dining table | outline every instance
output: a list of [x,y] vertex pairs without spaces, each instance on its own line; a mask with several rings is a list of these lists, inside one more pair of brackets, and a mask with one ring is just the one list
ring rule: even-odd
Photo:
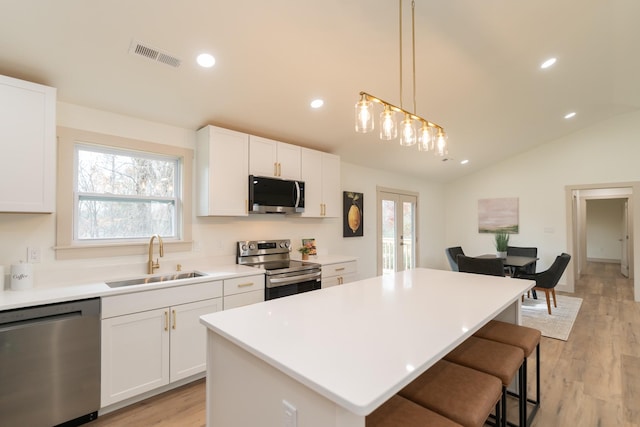
[[[534,257],[518,256],[512,255],[508,255],[504,258],[501,258],[505,267],[508,267],[516,269],[520,269],[525,267],[536,262],[540,258]],[[495,258],[498,257],[494,254],[485,254],[478,257],[479,258]]]

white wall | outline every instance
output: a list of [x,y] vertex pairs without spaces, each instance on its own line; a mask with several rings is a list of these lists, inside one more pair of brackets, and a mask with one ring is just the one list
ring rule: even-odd
[[623,227],[622,226],[623,212],[625,200],[621,199],[597,199],[597,200],[586,200],[587,213],[586,217],[586,234],[587,258],[591,260],[613,262],[620,262],[622,254],[622,246],[620,240],[622,236]]
[[[571,185],[640,181],[640,169],[637,164],[640,157],[640,113],[636,112],[598,123],[581,131],[539,146],[532,150],[450,183],[446,187],[446,246],[461,245],[466,252],[472,255],[493,252],[492,235],[482,235],[477,232],[477,201],[481,198],[506,197],[519,197],[520,233],[512,236],[510,243],[517,245],[538,247],[540,259],[537,266],[539,271],[549,267],[556,255],[567,250],[567,211],[564,187]],[[633,221],[640,225],[639,211],[635,205]],[[640,266],[640,251],[636,251],[634,262]],[[639,247],[640,240],[636,238],[633,246]],[[636,292],[636,300],[640,299],[640,293]],[[636,278],[636,289],[640,288]]]
[[[230,217],[193,217],[192,222],[194,246],[191,252],[166,254],[160,261],[160,273],[175,270],[176,264],[181,263],[185,269],[197,268],[203,264],[218,265],[235,263],[235,244],[238,240],[257,239],[290,238],[296,248],[303,238],[314,237],[317,242],[319,254],[338,254],[358,256],[359,278],[370,277],[376,274],[375,224],[376,212],[376,185],[419,192],[421,217],[419,237],[423,245],[418,266],[441,266],[440,252],[444,241],[443,222],[444,218],[442,185],[432,185],[410,177],[403,177],[353,165],[342,163],[342,190],[364,192],[364,237],[342,238],[342,218],[316,219],[274,215],[263,215],[238,218]],[[43,262],[35,265],[35,287],[53,287],[144,274],[146,270],[146,256],[129,256],[71,261],[55,261],[55,214],[12,214],[0,213],[0,265],[4,265],[7,271],[10,264],[26,259],[27,246],[41,248]],[[180,128],[71,104],[58,102],[57,125],[193,149],[195,145],[195,130]]]

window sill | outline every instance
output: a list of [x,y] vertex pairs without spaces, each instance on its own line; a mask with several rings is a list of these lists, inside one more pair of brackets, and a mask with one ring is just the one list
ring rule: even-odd
[[[149,242],[141,242],[139,243],[122,243],[100,244],[81,245],[69,246],[57,246],[53,248],[56,254],[56,260],[62,260],[85,259],[93,258],[138,255],[143,255],[148,254],[149,246]],[[168,253],[185,252],[192,251],[193,241],[173,241],[167,240],[163,242],[164,251]],[[154,254],[158,250],[154,248]],[[155,241],[154,246],[158,247]]]

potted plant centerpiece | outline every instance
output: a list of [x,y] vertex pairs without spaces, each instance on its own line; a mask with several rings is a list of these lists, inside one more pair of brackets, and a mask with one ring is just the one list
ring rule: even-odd
[[497,257],[502,258],[506,258],[507,254],[507,249],[509,241],[509,235],[505,230],[500,230],[495,233],[495,245],[497,253]]
[[309,254],[311,253],[312,249],[312,243],[306,243],[306,244],[299,248],[298,249],[302,256],[302,260],[308,260],[309,258]]

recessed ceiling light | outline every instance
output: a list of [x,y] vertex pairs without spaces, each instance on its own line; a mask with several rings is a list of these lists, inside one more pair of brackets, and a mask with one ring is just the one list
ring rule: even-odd
[[214,66],[216,61],[214,57],[210,54],[206,53],[203,53],[197,56],[197,62],[200,66],[205,68],[209,68]]
[[557,59],[555,58],[549,58],[541,64],[540,68],[545,69],[550,67],[555,64]]
[[459,163],[462,165],[468,164],[469,162],[469,160],[467,159],[463,160]]
[[310,106],[315,109],[322,107],[324,105],[324,101],[321,99],[316,99],[311,102]]
[[566,119],[570,119],[576,116],[576,112],[571,112],[567,114],[563,117]]

